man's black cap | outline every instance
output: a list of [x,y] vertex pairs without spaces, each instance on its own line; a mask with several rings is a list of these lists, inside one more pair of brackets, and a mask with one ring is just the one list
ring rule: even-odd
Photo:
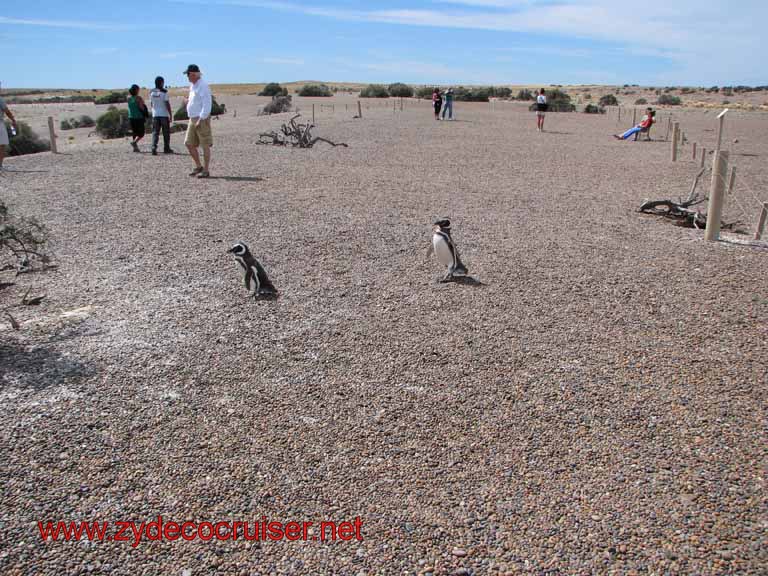
[[189,64],[187,68],[183,73],[184,74],[188,74],[192,72],[200,73],[200,68],[195,64]]

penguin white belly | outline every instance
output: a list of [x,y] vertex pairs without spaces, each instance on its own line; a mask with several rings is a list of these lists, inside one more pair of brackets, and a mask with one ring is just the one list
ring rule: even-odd
[[433,248],[439,262],[448,268],[452,267],[454,262],[453,253],[445,238],[438,234],[433,234]]

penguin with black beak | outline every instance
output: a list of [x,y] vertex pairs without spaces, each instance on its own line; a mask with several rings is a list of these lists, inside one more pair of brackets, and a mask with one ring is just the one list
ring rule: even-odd
[[447,273],[439,282],[447,282],[453,280],[454,276],[465,276],[469,273],[465,265],[461,262],[458,250],[453,241],[451,235],[451,223],[449,219],[445,218],[434,222],[433,226],[432,243],[429,252],[434,252],[439,262],[447,267]]
[[278,293],[263,267],[251,253],[247,245],[240,241],[227,251],[233,254],[239,265],[243,268],[244,274],[244,281],[246,289],[250,291],[255,299],[262,297],[272,298],[276,297]]

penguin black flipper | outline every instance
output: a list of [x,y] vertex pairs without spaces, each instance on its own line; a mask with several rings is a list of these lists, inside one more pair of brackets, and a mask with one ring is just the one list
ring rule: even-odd
[[[244,281],[246,289],[250,292],[251,291],[251,283],[253,279],[254,281],[255,276],[253,270],[249,267],[245,267]],[[257,290],[253,290],[254,292]]]
[[268,295],[276,295],[277,291],[276,289],[268,277],[266,272],[261,264],[256,260],[256,268],[257,278],[259,285],[257,292],[261,294]]

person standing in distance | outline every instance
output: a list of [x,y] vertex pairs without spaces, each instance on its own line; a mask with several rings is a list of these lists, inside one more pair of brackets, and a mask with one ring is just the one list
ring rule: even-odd
[[540,133],[544,131],[544,125],[545,115],[548,107],[544,89],[541,88],[537,97],[536,104],[537,125],[537,129]]
[[[211,155],[212,137],[210,116],[212,107],[212,95],[208,84],[202,79],[202,75],[198,66],[194,64],[190,64],[184,74],[188,76],[190,84],[189,96],[187,100],[187,111],[189,119],[189,123],[185,139],[185,143],[195,163],[196,167],[189,176],[200,178],[208,178]],[[203,163],[201,164],[198,148],[202,148],[203,154]]]
[[170,147],[170,127],[173,116],[168,93],[164,86],[164,79],[159,76],[155,80],[155,88],[150,91],[150,101],[153,118],[152,149],[152,156],[157,155],[157,151],[160,132],[162,129],[165,154],[172,154],[173,150]]
[[18,131],[18,126],[15,118],[7,106],[4,100],[0,97],[0,173],[3,169],[3,162],[6,152],[6,147],[10,147],[8,132],[3,121],[3,116],[8,116],[14,131]]

